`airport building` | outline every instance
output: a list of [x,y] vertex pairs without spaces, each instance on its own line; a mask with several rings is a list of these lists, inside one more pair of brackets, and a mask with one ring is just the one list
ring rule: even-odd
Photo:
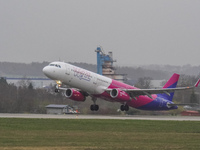
[[47,114],[71,114],[78,113],[77,109],[73,109],[75,108],[68,105],[61,105],[51,104],[46,106]]

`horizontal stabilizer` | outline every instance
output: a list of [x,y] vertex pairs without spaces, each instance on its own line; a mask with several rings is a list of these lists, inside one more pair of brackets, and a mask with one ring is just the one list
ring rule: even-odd
[[183,103],[179,104],[166,104],[171,107],[176,106],[199,106],[199,104],[195,103]]

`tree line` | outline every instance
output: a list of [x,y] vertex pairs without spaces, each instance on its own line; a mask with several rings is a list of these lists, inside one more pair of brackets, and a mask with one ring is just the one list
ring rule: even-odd
[[[44,107],[50,104],[65,104],[73,106],[75,105],[79,107],[79,111],[86,114],[95,112],[91,112],[89,108],[92,102],[88,96],[87,101],[83,103],[70,100],[67,100],[63,93],[56,94],[54,91],[56,85],[51,85],[49,89],[41,88],[35,89],[32,83],[28,80],[23,80],[19,81],[19,86],[12,84],[8,84],[5,78],[0,78],[0,113],[46,113],[46,108]],[[174,101],[180,103],[199,103],[199,88],[194,90],[182,91],[176,91],[174,97]],[[95,113],[104,114],[120,114],[117,111],[121,105],[118,103],[113,103],[107,102],[103,100],[98,100],[97,102],[100,106],[100,110]],[[182,75],[179,81],[178,86],[183,86],[194,85],[198,78],[193,76]],[[151,88],[151,77],[143,77],[139,78],[137,84],[134,86],[138,86],[140,88]],[[136,110],[131,108],[130,112],[134,112],[138,113],[143,111]]]
[[23,81],[25,80],[20,81],[20,86],[17,86],[13,84],[8,84],[5,78],[0,78],[0,113],[45,113],[46,111],[44,107],[50,103],[63,103],[64,97],[60,94],[53,94],[47,90],[43,89],[34,89],[33,84],[29,81]]

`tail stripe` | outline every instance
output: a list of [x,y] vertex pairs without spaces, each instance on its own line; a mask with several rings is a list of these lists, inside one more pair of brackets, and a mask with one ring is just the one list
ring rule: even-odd
[[[175,74],[172,75],[172,76],[163,87],[164,88],[176,88],[178,81],[180,75],[175,73]],[[157,94],[157,96],[168,100],[172,101],[174,94],[174,92],[171,92],[170,95],[164,94],[166,93],[162,94]]]
[[175,73],[175,74],[172,75],[172,76],[164,86],[163,88],[176,88],[177,83],[180,75]]

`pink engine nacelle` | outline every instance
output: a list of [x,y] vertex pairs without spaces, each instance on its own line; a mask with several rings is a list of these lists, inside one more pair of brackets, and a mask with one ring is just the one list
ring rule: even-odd
[[85,101],[86,97],[80,92],[74,89],[70,89],[70,88],[65,91],[65,96],[70,99],[76,101],[83,101],[81,102]]
[[112,89],[110,93],[110,96],[115,100],[121,102],[127,101],[131,100],[131,98],[126,92],[119,89]]

